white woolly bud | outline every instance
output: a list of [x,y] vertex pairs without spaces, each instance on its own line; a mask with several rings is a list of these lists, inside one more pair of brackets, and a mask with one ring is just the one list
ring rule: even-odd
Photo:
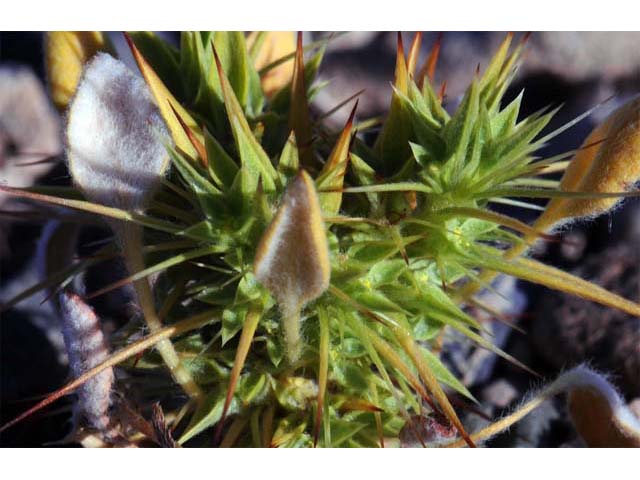
[[167,169],[168,157],[165,147],[160,139],[164,137],[169,138],[160,113],[143,79],[137,76],[127,68],[125,64],[104,53],[98,53],[86,67],[69,111],[67,126],[67,155],[73,179],[91,200],[106,206],[137,210],[144,208],[146,201]]
[[[94,312],[78,295],[68,292],[62,292],[59,297],[60,307],[63,323],[63,335],[72,374],[76,378],[106,360],[109,355],[109,349],[101,328],[99,320]],[[111,393],[114,380],[114,373],[112,368],[107,368],[83,384],[78,390],[78,400],[76,414],[82,415],[94,428],[102,432],[108,429],[110,421],[108,411],[111,401]]]

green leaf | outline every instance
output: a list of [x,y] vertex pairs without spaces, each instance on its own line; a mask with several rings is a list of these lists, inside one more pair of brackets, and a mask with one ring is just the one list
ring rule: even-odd
[[172,147],[168,147],[168,151],[173,164],[180,173],[188,187],[195,193],[204,214],[209,218],[214,219],[225,213],[226,209],[224,198],[221,191],[217,188],[206,178],[201,174],[191,162],[189,162]]
[[238,384],[236,391],[236,395],[244,409],[253,404],[262,402],[265,398],[271,389],[271,383],[270,378],[266,373],[253,372],[249,372],[239,377]]
[[353,299],[369,309],[376,312],[408,313],[399,305],[388,298],[387,296],[380,292],[375,290],[363,290],[349,292]]
[[[349,158],[349,150],[351,142],[351,134],[355,112],[357,107],[357,101],[346,123],[344,128],[329,157],[318,177],[316,183],[318,190],[341,189],[344,183],[344,178]],[[320,193],[320,203],[322,210],[325,215],[330,216],[337,214],[342,203],[342,194],[339,190],[338,192],[324,193]]]
[[520,258],[512,261],[508,261],[493,255],[484,255],[480,265],[484,268],[495,270],[532,282],[588,299],[606,306],[612,307],[636,316],[640,316],[640,304],[626,299],[592,283],[553,267],[545,265],[532,259]]
[[408,91],[408,84],[409,78],[400,36],[398,42],[393,90],[389,111],[381,132],[375,142],[374,148],[377,152],[381,163],[381,174],[389,176],[396,172],[402,165],[409,154],[408,142],[412,135],[412,124],[406,103],[401,99],[401,95],[406,95]]
[[427,105],[432,117],[441,125],[445,124],[449,121],[450,117],[446,110],[442,106],[441,101],[437,93],[433,89],[432,84],[428,81],[424,81],[423,86],[422,95]]
[[441,325],[432,321],[425,317],[418,317],[417,320],[412,320],[412,331],[414,338],[418,341],[425,341],[432,340],[436,336],[442,331]]
[[331,445],[333,449],[342,446],[361,431],[363,429],[368,426],[368,424],[351,420],[342,420],[342,419],[333,417],[330,422],[331,434]]
[[[352,152],[350,154],[350,165],[359,185],[367,186],[375,184],[377,180],[375,170],[371,167],[360,157]],[[367,193],[366,196],[371,205],[372,214],[378,212],[380,208],[380,199],[378,194],[374,193]]]
[[214,241],[220,239],[220,232],[215,228],[213,223],[208,220],[203,220],[181,231],[180,234],[194,239],[206,241]]
[[[267,155],[259,143],[254,136],[251,130],[236,96],[230,85],[229,81],[223,71],[221,62],[217,55],[215,55],[217,69],[221,84],[222,92],[228,117],[232,127],[235,143],[241,158],[242,166],[248,168],[253,172],[262,174],[263,185],[266,192],[271,192],[275,191],[275,185],[279,180],[276,171]],[[255,175],[255,185],[257,185],[258,175]]]
[[377,288],[386,284],[395,283],[400,275],[407,267],[405,262],[401,259],[394,259],[392,260],[388,260],[374,264],[373,266],[369,271],[367,278],[370,281],[373,288]]
[[170,91],[179,99],[184,99],[184,88],[181,75],[180,64],[180,52],[172,45],[153,32],[141,32],[127,32],[140,52]]
[[279,337],[275,337],[269,336],[267,339],[267,350],[269,358],[275,367],[278,367],[284,358],[285,352],[284,346],[281,341]]
[[[192,378],[201,386],[212,385],[218,385],[227,379],[229,374],[229,369],[224,367],[214,360],[203,356],[184,357],[181,363],[188,371]],[[178,343],[175,348],[179,351],[183,351]]]
[[163,271],[190,260],[223,251],[219,245],[210,245],[205,247],[189,251],[175,255],[156,264],[134,273],[128,277],[113,283],[97,291],[90,294],[89,299],[98,296],[126,284],[135,282],[139,280],[147,277],[155,273]]
[[523,89],[518,96],[506,107],[499,112],[498,114],[493,116],[491,120],[491,132],[493,138],[507,136],[512,132],[516,125],[524,92]]
[[510,32],[505,38],[484,73],[480,82],[482,103],[488,104],[488,99],[495,94],[501,74],[503,71],[513,36]]
[[[216,424],[221,417],[225,399],[225,391],[221,389],[218,391],[207,395],[200,404],[190,421],[184,432],[177,442],[183,444],[200,433]],[[238,403],[234,398],[228,410],[228,414],[233,414],[238,413],[239,409]]]
[[[214,32],[213,39],[213,43],[227,77],[232,88],[239,103],[243,109],[247,106],[249,91],[249,59],[245,41],[244,33],[239,31]],[[215,65],[213,65],[211,72],[215,72]]]
[[208,168],[210,176],[217,185],[217,187],[223,191],[227,191],[231,186],[239,169],[236,163],[227,153],[217,140],[205,129],[204,134],[205,144],[208,160]]
[[199,32],[193,32],[181,31],[180,48],[180,69],[185,86],[185,93],[190,100],[194,99],[198,92],[203,66],[201,61],[202,49],[202,41]]
[[440,382],[449,386],[462,395],[477,403],[477,401],[464,385],[451,373],[435,354],[434,354],[426,348],[421,348],[426,361],[436,377]]
[[251,183],[248,186],[248,191],[244,193],[255,192],[258,183],[258,179],[262,177],[264,191],[268,193],[276,192],[276,181],[279,181],[276,171],[262,148],[257,142],[251,133],[246,131],[241,125],[240,119],[234,118],[232,122],[232,126],[236,140],[236,144],[240,156],[242,167],[247,169]]
[[539,116],[535,114],[527,118],[518,124],[509,135],[505,137],[495,138],[488,142],[486,155],[482,167],[484,172],[490,171],[492,167],[503,169],[512,169],[515,162],[524,157],[528,153],[538,147],[530,145],[532,141],[542,130],[549,122],[553,116],[557,113],[558,108],[546,114]]
[[358,245],[353,247],[349,250],[349,254],[355,261],[370,265],[372,265],[393,255],[397,252],[397,248],[392,242],[369,242],[371,243]]
[[288,139],[282,151],[279,161],[277,169],[282,178],[282,183],[284,184],[298,173],[299,167],[299,161],[297,144],[294,130],[291,132]]
[[238,306],[233,308],[224,310],[222,316],[222,344],[223,346],[231,339],[236,336],[238,332],[242,329],[244,322],[248,312],[248,307],[244,306]]
[[453,116],[450,121],[445,127],[443,131],[443,137],[447,145],[447,155],[451,157],[446,166],[449,182],[457,183],[460,174],[465,164],[467,149],[469,145],[474,127],[477,121],[479,110],[479,89],[477,81],[474,80],[465,95],[460,105]]
[[236,291],[236,295],[232,307],[224,310],[222,318],[222,344],[225,344],[238,333],[243,326],[248,312],[250,303],[257,300],[261,302],[261,297],[263,297],[263,291],[252,273],[246,273],[242,278],[239,283]]

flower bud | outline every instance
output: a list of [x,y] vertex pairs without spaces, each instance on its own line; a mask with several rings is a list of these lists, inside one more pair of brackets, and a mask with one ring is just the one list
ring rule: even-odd
[[[621,107],[610,115],[605,122],[596,128],[584,142],[584,148],[576,154],[566,170],[560,185],[561,190],[571,192],[604,193],[624,192],[633,186],[640,178],[640,97]],[[597,216],[611,209],[621,200],[617,197],[609,198],[597,198],[555,198],[550,201],[544,213],[536,223],[537,228],[547,229],[565,219]]]
[[295,361],[300,354],[301,343],[299,331],[300,311],[304,305],[320,296],[329,287],[330,269],[328,247],[319,201],[313,181],[305,171],[301,170],[287,189],[275,218],[264,234],[259,245],[254,264],[254,272],[258,280],[271,292],[278,302],[284,318],[284,331],[290,361]]
[[74,181],[92,201],[108,206],[131,210],[142,210],[148,198],[160,181],[168,166],[168,154],[160,138],[169,137],[161,116],[143,79],[135,75],[123,63],[104,53],[99,53],[87,66],[75,97],[70,106],[67,129],[67,156]]

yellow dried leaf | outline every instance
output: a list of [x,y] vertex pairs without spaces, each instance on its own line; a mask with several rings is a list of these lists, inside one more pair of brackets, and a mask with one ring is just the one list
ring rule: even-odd
[[[294,32],[288,31],[268,31],[265,35],[254,63],[256,70],[260,70],[275,61],[283,57],[292,53],[296,48],[296,38]],[[290,82],[293,74],[294,62],[292,58],[271,69],[260,77],[263,90],[266,96],[270,97]],[[252,32],[247,39],[247,46],[249,50],[258,38],[259,32]]]
[[198,157],[198,153],[182,125],[176,116],[176,112],[195,136],[200,143],[204,143],[204,137],[201,129],[186,109],[181,106],[137,48],[131,38],[125,34],[127,41],[138,66],[157,104],[163,119],[167,126],[175,143],[176,147],[194,159]]
[[85,64],[99,51],[111,52],[112,50],[106,38],[102,32],[89,31],[83,32],[74,32],[56,31],[47,33],[45,39],[45,59],[46,71],[53,102],[60,111],[65,110],[69,102],[75,93],[78,84]]

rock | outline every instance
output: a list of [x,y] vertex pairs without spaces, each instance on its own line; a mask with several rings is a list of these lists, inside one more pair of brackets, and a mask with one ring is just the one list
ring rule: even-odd
[[629,404],[629,407],[631,411],[635,414],[636,417],[640,419],[640,397],[633,399]]
[[[16,187],[27,187],[33,185],[37,179],[51,169],[54,163],[32,163],[60,154],[62,147],[60,135],[60,118],[52,107],[41,83],[32,71],[26,67],[0,66],[0,184]],[[0,259],[8,255],[7,238],[10,222],[5,217],[0,220]],[[0,209],[18,211],[25,208],[0,191]]]
[[566,78],[577,80],[593,77],[602,77],[607,80],[628,76],[637,76],[640,65],[640,51],[637,47],[640,42],[640,32],[555,32],[549,31],[532,34],[530,50],[527,59],[527,70],[538,70],[542,69],[554,72]]
[[[582,362],[590,362],[594,367],[613,374],[613,380],[627,396],[635,397],[640,395],[640,319],[611,308],[598,305],[580,298],[545,290],[534,307],[534,319],[531,326],[531,338],[534,349],[544,360],[557,369],[569,367]],[[572,272],[628,299],[638,300],[640,280],[640,251],[635,244],[621,244],[587,256],[579,267]]]
[[568,261],[575,262],[582,258],[585,252],[587,244],[587,239],[585,233],[579,230],[576,230],[568,233],[562,237],[560,248],[561,255]]
[[481,400],[501,409],[505,408],[518,398],[520,394],[518,390],[508,381],[504,379],[497,379],[482,389]]
[[[487,340],[499,348],[504,348],[511,335],[513,327],[501,321],[506,320],[511,323],[517,323],[518,316],[522,313],[527,303],[526,297],[518,287],[517,282],[514,278],[501,275],[493,283],[494,290],[484,290],[479,297],[479,301],[499,314],[503,320],[497,319],[483,309],[475,306],[469,309],[470,315],[479,320],[485,331],[481,333]],[[488,381],[491,377],[498,358],[493,352],[479,347],[467,337],[459,332],[446,330],[442,353],[442,359],[457,376],[462,378],[463,383],[469,387],[482,384]]]

